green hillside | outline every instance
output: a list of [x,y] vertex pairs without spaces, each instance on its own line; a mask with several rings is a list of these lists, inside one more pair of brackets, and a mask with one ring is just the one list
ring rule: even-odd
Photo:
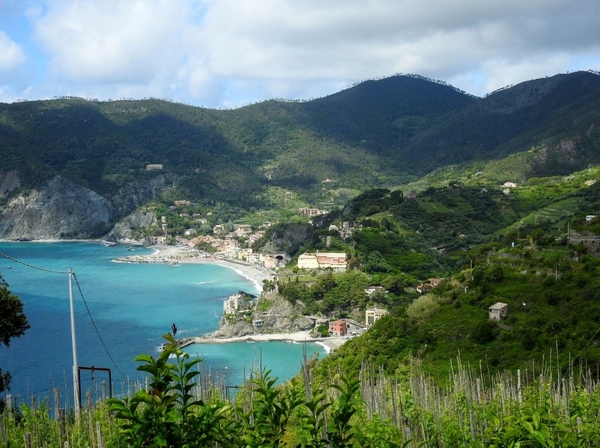
[[[598,335],[600,281],[597,275],[600,264],[600,241],[593,236],[600,232],[600,221],[588,216],[600,214],[600,169],[595,167],[563,177],[533,178],[523,185],[509,189],[492,184],[466,186],[458,184],[440,188],[430,188],[409,199],[400,190],[374,189],[356,196],[342,209],[314,222],[316,227],[303,246],[295,245],[291,254],[307,251],[345,251],[348,255],[351,272],[290,279],[291,273],[281,275],[277,289],[287,300],[303,304],[307,314],[323,313],[331,317],[351,317],[362,322],[366,307],[376,306],[391,312],[361,337],[355,337],[322,363],[323,373],[340,368],[345,372],[358,372],[365,363],[380,366],[391,376],[411,358],[419,360],[426,372],[444,381],[457,357],[474,366],[482,364],[488,373],[529,368],[531,362],[546,362],[550,356],[559,370],[596,368],[600,363]],[[488,307],[497,302],[508,303],[509,317],[498,324],[488,319]],[[440,285],[420,293],[418,288],[432,277],[444,278]],[[368,296],[363,292],[367,285],[380,285],[388,292]],[[344,222],[351,222],[355,229],[350,236],[341,237],[338,231]]]
[[[261,205],[261,193],[268,187],[282,187],[301,193],[308,203],[328,202],[335,191],[341,189],[360,190],[401,185],[448,165],[465,164],[494,179],[514,171],[520,182],[532,176],[565,174],[599,162],[598,136],[600,77],[593,73],[580,72],[527,82],[481,98],[472,97],[447,85],[420,77],[400,75],[379,80],[367,81],[328,97],[305,102],[268,101],[233,110],[211,110],[152,99],[100,102],[75,98],[0,104],[0,154],[4,161],[1,172],[18,169],[22,187],[31,188],[53,175],[61,174],[108,197],[129,183],[154,175],[145,171],[146,164],[162,164],[165,171],[177,174],[182,192],[191,199],[214,198],[225,202]],[[526,165],[490,167],[512,154],[526,154]]]

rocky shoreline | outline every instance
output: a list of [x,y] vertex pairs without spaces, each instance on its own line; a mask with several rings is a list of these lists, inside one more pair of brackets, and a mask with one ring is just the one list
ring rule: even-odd
[[283,342],[306,343],[318,343],[326,348],[328,354],[331,350],[335,350],[346,342],[349,338],[333,337],[312,337],[309,331],[300,331],[291,333],[259,333],[236,337],[221,337],[210,334],[201,337],[193,338],[186,338],[183,346],[194,344],[214,344],[240,342]]

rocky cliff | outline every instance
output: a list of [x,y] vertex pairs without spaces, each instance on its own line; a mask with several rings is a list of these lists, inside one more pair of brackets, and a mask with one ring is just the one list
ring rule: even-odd
[[[53,177],[36,188],[16,194],[19,184],[19,177],[15,171],[0,174],[0,198],[4,198],[4,203],[0,208],[0,239],[9,240],[65,239],[70,238],[86,239],[103,237],[110,232],[117,221],[133,212],[139,207],[156,197],[165,187],[173,181],[174,176],[167,174],[159,175],[147,181],[132,183],[123,188],[109,199],[91,190],[59,175]],[[121,236],[129,237],[133,229],[154,221],[155,217],[147,212],[133,213],[131,218],[120,223],[119,227],[111,232],[116,240]]]
[[[297,309],[289,302],[274,292],[263,292],[260,297],[257,304],[249,315],[224,315],[220,321],[219,330],[212,336],[225,338],[238,337],[260,333],[290,333],[305,330],[311,330],[314,326],[314,320],[301,315],[301,310]],[[253,322],[258,320],[262,321],[260,327],[254,327]]]
[[86,188],[60,176],[55,176],[37,189],[32,190],[26,194],[13,197],[0,211],[0,238],[14,240],[76,238],[89,238],[96,232],[101,233],[102,229],[106,229],[114,215],[114,207],[109,200]]

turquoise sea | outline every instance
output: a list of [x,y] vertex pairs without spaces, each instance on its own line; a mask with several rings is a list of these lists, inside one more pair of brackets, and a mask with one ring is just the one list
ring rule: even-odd
[[[108,247],[91,243],[0,243],[0,252],[31,266],[0,257],[0,273],[8,283],[10,290],[21,298],[31,327],[22,337],[11,340],[10,348],[0,347],[0,369],[10,371],[13,377],[10,393],[28,402],[33,395],[40,401],[47,397],[52,404],[53,389],[60,386],[62,398],[69,399],[73,394],[72,359],[68,275],[49,272],[74,270],[78,283],[73,282],[78,362],[80,366],[110,368],[115,395],[126,391],[128,381],[143,380],[143,375],[136,371],[135,355],[146,353],[156,355],[163,341],[162,335],[170,331],[172,322],[178,326],[178,337],[196,336],[215,331],[222,313],[222,301],[239,290],[257,294],[257,285],[231,268],[212,264],[183,264],[179,265],[114,263],[113,259],[127,255],[152,253],[152,249],[136,248],[132,252],[125,246]],[[241,343],[191,345],[185,350],[201,357],[204,374],[229,386],[239,385],[253,368],[265,367],[281,380],[288,379],[299,371],[305,349],[307,356],[326,356],[324,348],[314,343],[294,344],[285,342]],[[98,392],[100,382],[108,379],[107,372],[82,371],[82,388]]]

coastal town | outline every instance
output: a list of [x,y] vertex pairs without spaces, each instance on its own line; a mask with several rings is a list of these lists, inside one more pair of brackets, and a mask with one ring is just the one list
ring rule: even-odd
[[[215,225],[209,235],[197,235],[193,229],[186,230],[183,236],[178,236],[174,245],[165,244],[169,236],[167,232],[167,217],[161,216],[161,225],[165,232],[164,236],[152,238],[154,253],[141,255],[134,252],[139,248],[139,241],[131,240],[121,242],[129,245],[131,255],[115,258],[114,262],[127,263],[162,263],[174,266],[185,263],[214,263],[234,269],[240,274],[253,282],[260,295],[254,296],[241,291],[223,300],[223,317],[218,330],[210,334],[187,338],[179,342],[183,345],[195,343],[217,343],[247,341],[273,341],[318,342],[329,351],[337,348],[350,338],[361,334],[387,313],[387,310],[374,307],[366,309],[363,322],[347,318],[329,318],[325,316],[303,316],[303,324],[287,322],[285,326],[271,318],[297,314],[297,309],[275,310],[259,307],[265,281],[275,283],[279,272],[289,261],[287,254],[265,254],[253,251],[252,246],[265,235],[265,231],[272,223],[265,223],[256,230],[249,224],[234,224],[229,228],[221,224]],[[305,252],[297,257],[296,269],[304,271],[343,273],[348,269],[347,255],[343,252],[316,252]],[[242,320],[251,321],[250,325],[243,330],[229,331],[228,324]],[[328,212],[315,209],[299,209],[297,213],[311,217],[318,216]],[[368,297],[377,292],[382,292],[380,286],[372,286],[364,290]],[[349,222],[341,225],[345,233],[350,233],[354,227]],[[176,206],[186,205],[188,201],[176,202]],[[318,332],[316,328],[325,328],[326,332]]]

